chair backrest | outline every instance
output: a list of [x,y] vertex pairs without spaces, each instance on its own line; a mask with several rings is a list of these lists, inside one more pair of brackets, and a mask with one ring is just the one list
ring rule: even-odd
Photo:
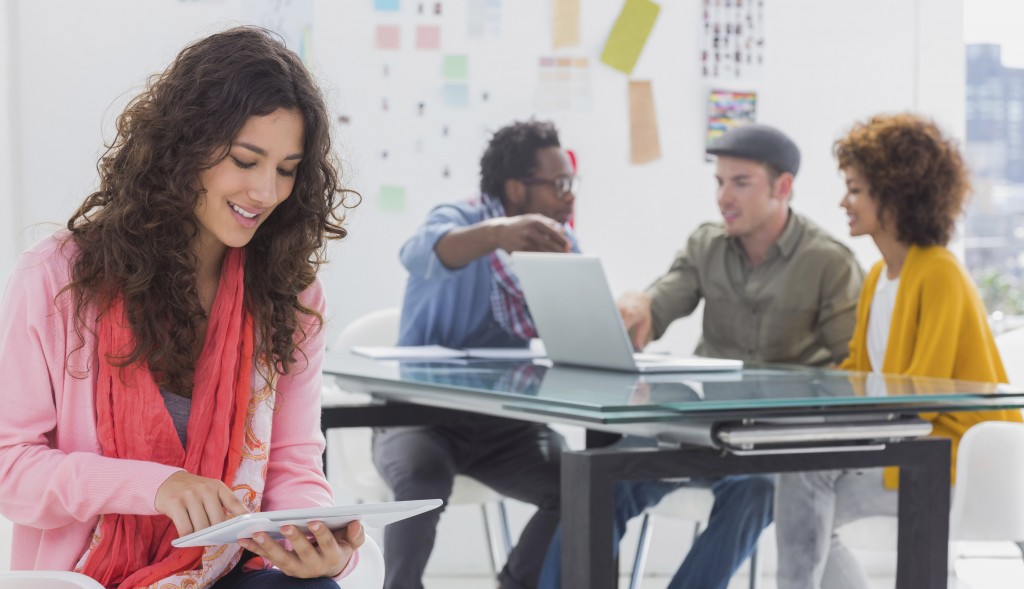
[[[371,431],[367,428],[339,428],[328,431],[327,474],[332,487],[357,500],[367,502],[389,501],[393,499],[392,493],[380,476],[372,462]],[[335,353],[357,345],[376,346],[391,346],[396,344],[399,331],[400,308],[394,307],[371,312],[358,318],[343,329],[329,348]],[[481,483],[463,476],[457,476],[449,504],[476,504],[499,500],[501,496]]]
[[1024,438],[1024,424],[1018,423],[989,421],[972,426],[960,441],[957,459],[957,479],[952,498],[950,526],[951,539],[962,541],[1024,541]]
[[[371,460],[371,431],[365,428],[339,428],[328,432],[327,472],[330,483],[334,488],[359,501],[376,502],[392,500],[392,494],[377,472]],[[400,312],[398,306],[374,311],[360,317],[345,327],[330,346],[332,352],[341,352],[357,345],[378,346],[391,346],[397,343]]]
[[72,572],[62,571],[34,570],[36,571],[27,571],[0,572],[0,589],[104,589],[102,585],[93,579],[84,575]]
[[380,589],[384,586],[385,565],[382,553],[378,544],[367,534],[364,545],[359,549],[359,561],[354,571],[340,583],[344,589]]
[[370,346],[392,346],[396,344],[399,331],[400,310],[397,306],[371,312],[358,318],[346,326],[330,346],[332,351],[338,351],[345,350],[357,345]]

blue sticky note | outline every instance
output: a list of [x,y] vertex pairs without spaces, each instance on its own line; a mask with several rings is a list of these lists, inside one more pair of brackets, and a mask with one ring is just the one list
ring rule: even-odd
[[377,11],[399,11],[399,0],[374,0],[374,9]]
[[469,103],[469,89],[467,84],[453,83],[447,83],[443,85],[443,101],[446,106],[462,108],[468,107]]

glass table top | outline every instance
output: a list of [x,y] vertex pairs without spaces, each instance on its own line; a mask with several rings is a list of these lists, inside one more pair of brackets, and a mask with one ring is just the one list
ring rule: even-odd
[[325,356],[324,374],[339,377],[341,383],[358,383],[367,390],[385,393],[398,387],[492,399],[506,407],[533,412],[571,413],[614,421],[678,419],[684,415],[695,417],[742,417],[753,412],[793,415],[828,412],[913,412],[1024,408],[1024,388],[998,384],[853,372],[782,365],[749,366],[737,372],[638,374],[551,365],[545,361],[412,361],[374,360],[344,352]]

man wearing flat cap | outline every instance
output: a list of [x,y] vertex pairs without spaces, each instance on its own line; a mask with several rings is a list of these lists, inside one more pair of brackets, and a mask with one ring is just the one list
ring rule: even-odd
[[[750,124],[729,130],[709,146],[707,153],[716,156],[717,199],[723,221],[703,224],[694,232],[665,275],[657,279],[645,292],[626,293],[617,303],[636,349],[662,336],[673,321],[691,314],[704,299],[703,332],[695,354],[710,357],[738,359],[748,363],[783,363],[823,366],[843,360],[856,322],[856,305],[864,273],[850,250],[811,221],[790,209],[794,178],[800,165],[800,152],[794,142],[780,131],[766,125]],[[772,522],[773,479],[767,476],[732,476],[715,479],[691,480],[685,483],[666,481],[626,481],[616,485],[615,539],[621,538],[627,521],[660,501],[664,496],[683,485],[709,487],[715,495],[715,504],[706,530],[696,539],[668,589],[725,589],[734,573],[753,550],[762,529]],[[560,538],[557,534],[549,550],[540,588],[558,586],[544,581],[559,578]],[[626,438],[625,444],[644,445],[636,439]]]

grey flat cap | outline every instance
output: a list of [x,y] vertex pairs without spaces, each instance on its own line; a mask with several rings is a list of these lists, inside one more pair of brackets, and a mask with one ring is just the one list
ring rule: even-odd
[[782,132],[770,126],[758,124],[747,124],[730,129],[712,143],[706,150],[709,155],[728,156],[768,163],[781,171],[796,175],[800,164],[800,152],[795,143]]

